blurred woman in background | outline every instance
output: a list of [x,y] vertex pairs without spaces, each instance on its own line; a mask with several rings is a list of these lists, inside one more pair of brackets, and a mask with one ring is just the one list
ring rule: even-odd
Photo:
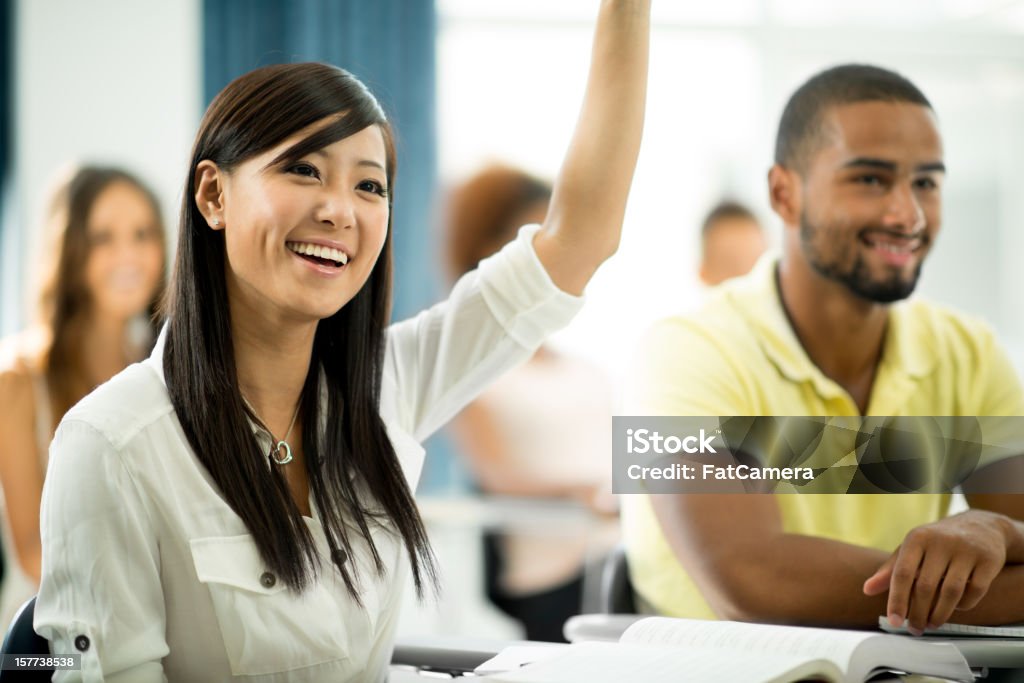
[[[525,364],[506,372],[452,422],[452,431],[482,491],[487,494],[577,501],[602,515],[612,516],[616,508],[611,492],[611,391],[608,379],[597,367],[543,344]],[[590,534],[557,529],[557,521],[548,529],[484,534],[486,596],[498,607],[521,624],[528,640],[561,641],[564,621],[582,610],[584,560],[607,551],[617,536],[614,522],[596,525]],[[513,239],[522,225],[544,222],[552,192],[549,184],[514,168],[494,164],[480,171],[450,193],[447,214],[449,271],[455,280]]]
[[43,246],[43,272],[35,326],[0,342],[0,440],[5,446],[0,453],[0,474],[6,510],[4,529],[5,574],[0,595],[0,618],[5,627],[21,603],[35,593],[40,577],[41,552],[39,514],[48,447],[57,425],[66,411],[97,386],[149,352],[154,336],[154,310],[163,288],[165,268],[165,234],[156,197],[139,179],[121,169],[86,166],[78,169],[55,189],[47,211],[48,240]]

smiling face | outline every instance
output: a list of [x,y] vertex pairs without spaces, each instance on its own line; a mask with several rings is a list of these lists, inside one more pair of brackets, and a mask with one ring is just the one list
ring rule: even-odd
[[[204,213],[212,229],[224,229],[228,293],[233,305],[237,303],[284,321],[313,322],[332,316],[357,294],[369,277],[386,241],[389,217],[387,155],[383,133],[376,124],[293,161],[275,163],[281,154],[326,125],[326,120],[300,132],[267,151],[240,164],[229,173],[220,172],[219,205]],[[210,171],[211,162],[200,163],[200,185],[205,171]],[[202,187],[197,198],[203,208]]]
[[857,297],[874,302],[886,303],[905,298],[913,292],[925,259],[941,225],[941,187],[944,176],[942,143],[932,110],[918,104],[871,101],[832,107],[825,113],[824,126],[826,133],[821,147],[810,157],[792,208],[799,230],[799,253],[818,274],[842,284]]
[[123,320],[144,312],[152,301],[159,286],[163,271],[164,247],[158,217],[152,204],[143,192],[128,182],[115,181],[99,193],[89,210],[86,226],[86,235],[89,247],[85,270],[85,279],[94,313]]

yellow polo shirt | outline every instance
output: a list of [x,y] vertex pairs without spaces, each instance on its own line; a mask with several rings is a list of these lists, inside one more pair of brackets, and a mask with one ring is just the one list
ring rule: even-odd
[[[633,415],[725,416],[760,415],[858,416],[858,408],[848,393],[818,369],[798,341],[782,309],[775,280],[777,255],[765,256],[750,274],[719,287],[696,314],[660,320],[643,338],[630,378],[624,413]],[[1024,415],[1024,394],[1014,368],[989,327],[982,322],[923,301],[913,300],[892,305],[882,355],[869,402],[867,415],[904,416],[926,415],[967,416]],[[949,494],[834,495],[777,494],[785,532],[823,537],[892,552],[912,528],[935,521],[948,513]],[[622,527],[633,585],[642,603],[663,615],[715,619],[716,615],[668,546],[646,495],[625,495],[622,502]]]

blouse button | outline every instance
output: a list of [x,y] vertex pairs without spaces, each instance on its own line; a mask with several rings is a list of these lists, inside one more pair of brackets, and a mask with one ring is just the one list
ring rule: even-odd
[[339,548],[332,552],[332,559],[336,565],[341,565],[345,563],[348,558],[348,554],[343,548]]
[[261,585],[265,588],[272,588],[276,583],[276,578],[274,574],[270,572],[264,572],[260,577],[260,581]]
[[77,650],[84,652],[88,650],[90,646],[90,641],[88,637],[84,635],[79,635],[74,639],[74,644]]

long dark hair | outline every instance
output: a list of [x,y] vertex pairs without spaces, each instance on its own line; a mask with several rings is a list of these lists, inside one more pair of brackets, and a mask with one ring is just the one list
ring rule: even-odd
[[[325,64],[303,63],[263,67],[235,79],[213,101],[204,115],[194,146],[183,198],[177,256],[167,304],[168,328],[164,365],[169,394],[188,441],[230,505],[246,524],[264,561],[295,591],[301,591],[321,568],[315,544],[279,468],[272,467],[251,430],[236,373],[226,284],[225,233],[210,229],[194,200],[197,164],[208,159],[226,172],[275,146],[306,127],[330,117],[335,120],[284,152],[284,159],[295,160],[373,125],[379,126],[386,144],[388,189],[393,190],[395,163],[393,136],[379,103],[360,81],[344,70]],[[352,522],[369,547],[378,577],[387,571],[371,536],[371,527],[378,525],[401,536],[410,559],[417,592],[421,596],[424,571],[437,587],[436,564],[412,495],[379,413],[383,361],[390,306],[392,273],[391,218],[384,245],[365,286],[339,312],[319,322],[315,335],[310,367],[300,398],[306,471],[334,564],[341,573],[351,596],[359,603],[359,579],[353,558],[353,532],[345,525]],[[321,396],[321,376],[327,391]]]
[[[79,342],[83,327],[92,311],[93,303],[90,288],[86,285],[85,274],[91,251],[88,221],[96,200],[113,184],[122,183],[130,186],[146,199],[152,210],[162,249],[165,243],[165,233],[158,200],[155,195],[138,177],[121,168],[86,165],[78,168],[52,191],[47,209],[49,243],[39,290],[38,310],[41,323],[49,331],[49,340],[43,363],[47,387],[50,393],[55,423],[48,428],[53,429],[64,413],[91,391],[91,380],[83,372],[84,363]],[[164,273],[163,269],[160,282],[147,307],[147,321],[155,338],[157,321],[156,310],[164,292]]]

